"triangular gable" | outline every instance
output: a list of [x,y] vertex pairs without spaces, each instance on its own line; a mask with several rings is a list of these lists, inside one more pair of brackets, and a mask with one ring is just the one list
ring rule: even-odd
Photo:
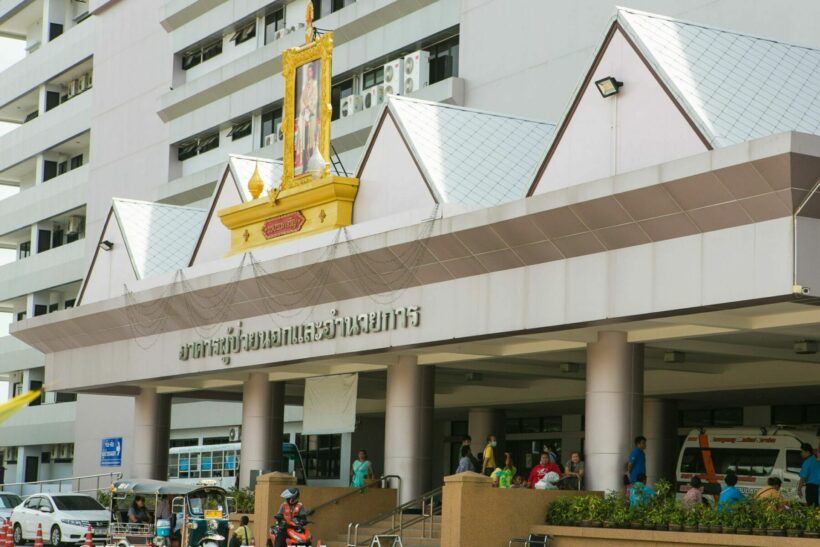
[[809,48],[629,9],[619,9],[618,22],[674,94],[714,147],[722,147],[788,131],[820,134],[820,49]]
[[[712,145],[616,19],[610,27],[567,111],[532,183],[528,195],[545,192],[615,175],[691,155],[710,149]],[[615,97],[602,98],[594,82],[610,76],[625,83]]]
[[359,188],[353,206],[353,222],[358,223],[390,216],[415,209],[431,207],[439,202],[428,183],[418,163],[388,108],[384,107],[368,139],[363,157],[357,170],[359,181]]
[[[76,305],[94,302],[121,295],[123,284],[131,284],[137,281],[137,275],[127,249],[124,237],[112,205],[102,229],[95,251],[78,295]],[[114,244],[110,250],[103,250],[102,241],[108,241]]]

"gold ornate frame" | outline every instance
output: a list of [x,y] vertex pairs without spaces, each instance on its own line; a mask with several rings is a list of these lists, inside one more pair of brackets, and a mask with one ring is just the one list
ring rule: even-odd
[[296,48],[291,48],[283,52],[283,66],[282,73],[285,81],[283,122],[284,126],[283,175],[279,191],[311,181],[312,177],[308,172],[294,177],[294,136],[296,71],[301,65],[321,59],[320,100],[321,116],[319,141],[320,151],[326,162],[324,177],[329,175],[330,145],[330,133],[332,110],[331,100],[332,58],[333,41],[332,33],[328,32],[312,42]]

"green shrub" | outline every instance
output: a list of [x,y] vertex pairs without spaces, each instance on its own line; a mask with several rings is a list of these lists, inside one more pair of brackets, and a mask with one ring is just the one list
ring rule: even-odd
[[102,489],[97,491],[96,498],[97,500],[103,507],[108,508],[110,507],[111,499],[111,492],[106,489]]
[[248,488],[242,489],[232,488],[228,495],[234,499],[235,506],[235,510],[237,513],[250,514],[254,513],[255,509],[255,492]]

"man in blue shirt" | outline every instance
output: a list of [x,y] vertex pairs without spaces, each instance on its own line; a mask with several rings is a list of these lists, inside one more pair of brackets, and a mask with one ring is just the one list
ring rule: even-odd
[[811,463],[808,471],[808,475],[806,481],[806,496],[808,505],[812,506],[816,506],[820,505],[820,451],[818,451],[808,458]]
[[816,484],[810,484],[809,480],[812,476],[813,467],[817,465],[817,460],[813,453],[813,447],[808,443],[801,443],[801,454],[803,461],[799,475],[800,479],[798,487],[798,496],[802,496],[804,487],[805,487],[805,499],[808,506],[817,506],[818,502],[818,488]]
[[726,485],[721,492],[718,504],[718,512],[726,512],[731,511],[731,506],[737,502],[745,500],[745,496],[735,487],[738,481],[737,476],[731,472],[726,475],[725,481]]
[[643,436],[639,436],[634,439],[635,446],[629,455],[628,461],[627,472],[631,483],[637,482],[640,474],[646,475],[646,457],[645,453],[646,445],[646,438]]

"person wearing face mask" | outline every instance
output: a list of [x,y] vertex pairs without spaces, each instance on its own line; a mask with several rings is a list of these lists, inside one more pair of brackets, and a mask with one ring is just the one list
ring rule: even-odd
[[496,437],[493,435],[489,435],[483,452],[482,469],[482,475],[491,476],[496,467],[496,464],[494,454],[494,450],[497,445]]

